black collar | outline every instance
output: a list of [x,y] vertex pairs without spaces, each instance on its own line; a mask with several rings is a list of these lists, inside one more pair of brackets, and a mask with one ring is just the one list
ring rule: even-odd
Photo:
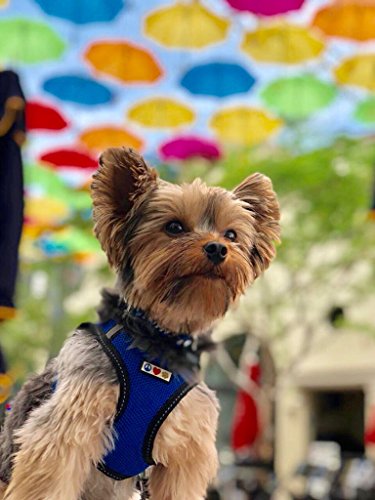
[[127,332],[133,339],[132,346],[136,347],[144,352],[146,357],[151,361],[157,358],[171,371],[177,371],[182,373],[191,372],[197,372],[200,368],[200,356],[203,352],[212,350],[215,345],[211,339],[209,334],[203,334],[195,338],[187,333],[173,333],[162,328],[155,322],[146,315],[144,311],[127,305],[117,292],[104,289],[102,292],[102,301],[98,311],[99,316],[101,321],[106,321],[113,318],[119,324],[123,325]]

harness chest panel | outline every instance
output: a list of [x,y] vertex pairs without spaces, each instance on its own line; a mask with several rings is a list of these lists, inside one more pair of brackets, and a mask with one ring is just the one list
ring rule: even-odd
[[154,464],[152,457],[152,450],[155,437],[162,423],[181,400],[196,384],[187,382],[181,375],[169,371],[156,360],[151,363],[146,360],[143,352],[139,349],[132,346],[132,338],[121,325],[117,324],[113,319],[99,325],[100,334],[98,339],[104,351],[111,361],[117,373],[120,386],[120,392],[114,424],[115,447],[103,457],[98,467],[103,473],[116,480],[120,480],[138,475],[149,466]]

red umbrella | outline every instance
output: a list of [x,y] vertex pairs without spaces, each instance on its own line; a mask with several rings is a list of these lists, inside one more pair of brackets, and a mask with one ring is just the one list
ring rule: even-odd
[[230,6],[237,10],[242,11],[247,11],[257,15],[264,16],[272,16],[286,13],[287,12],[297,10],[304,4],[304,0],[227,0]]
[[161,157],[166,160],[172,159],[179,160],[184,160],[196,157],[202,157],[211,160],[218,160],[221,156],[221,152],[219,147],[214,141],[193,136],[179,136],[161,145],[160,152]]
[[57,168],[72,168],[89,169],[93,169],[97,168],[98,164],[97,159],[85,151],[80,149],[66,148],[55,150],[42,154],[39,159],[44,162],[50,163]]
[[58,110],[49,105],[34,101],[28,101],[26,107],[26,127],[28,131],[37,130],[60,130],[65,129],[68,125],[67,121]]

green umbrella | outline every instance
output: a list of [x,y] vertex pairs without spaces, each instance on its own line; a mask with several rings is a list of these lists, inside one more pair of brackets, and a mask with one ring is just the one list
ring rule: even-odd
[[369,124],[375,122],[375,97],[370,97],[360,102],[357,107],[354,114],[355,118],[362,122]]
[[37,63],[38,62],[57,59],[62,55],[65,45],[62,39],[46,24],[22,18],[13,18],[0,21],[0,61],[5,62]]
[[330,104],[337,94],[337,90],[335,86],[320,80],[311,75],[302,75],[298,76],[278,79],[270,83],[261,93],[261,97],[268,107],[284,118],[292,120],[304,119],[308,117],[313,113]]
[[35,164],[27,164],[25,167],[25,181],[30,190],[34,190],[41,191],[42,194],[65,203],[74,210],[82,211],[83,210],[89,210],[92,204],[91,199],[88,193],[73,190],[66,185],[54,170]]

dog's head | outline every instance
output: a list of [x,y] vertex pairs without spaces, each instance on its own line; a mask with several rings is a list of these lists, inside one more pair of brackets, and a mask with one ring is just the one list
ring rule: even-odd
[[270,179],[260,174],[252,174],[231,192],[217,187],[209,187],[198,179],[191,184],[174,185],[160,179],[155,170],[147,166],[143,158],[131,149],[113,148],[105,151],[100,158],[100,166],[91,185],[94,208],[95,233],[108,257],[109,262],[117,271],[122,294],[130,305],[141,308],[164,327],[174,331],[200,331],[225,313],[227,309],[269,265],[275,254],[274,242],[279,236],[279,207]]

